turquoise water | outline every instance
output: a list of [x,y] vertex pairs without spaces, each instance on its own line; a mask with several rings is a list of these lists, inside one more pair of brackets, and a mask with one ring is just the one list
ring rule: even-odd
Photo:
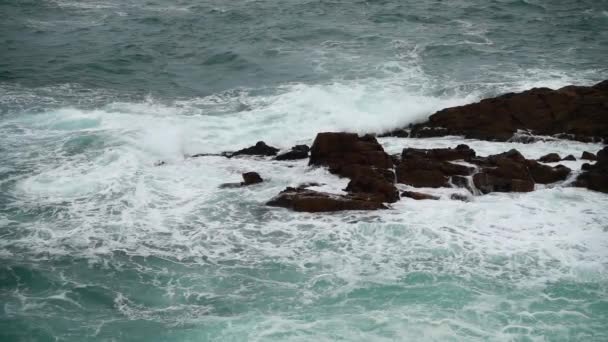
[[[608,195],[560,186],[541,188],[530,194],[490,194],[466,203],[448,200],[450,189],[438,191],[442,201],[400,201],[391,211],[313,215],[266,207],[262,204],[286,186],[313,181],[325,184],[323,190],[340,191],[347,183],[321,169],[309,169],[305,161],[277,162],[256,159],[184,158],[188,154],[239,149],[261,140],[284,149],[299,143],[310,143],[319,131],[378,132],[423,119],[440,108],[472,102],[486,96],[538,86],[559,87],[570,83],[589,84],[608,78],[608,3],[604,1],[201,1],[0,1],[0,333],[1,341],[608,341]],[[555,141],[527,145],[465,141],[483,156],[516,147],[529,159],[551,152],[578,156],[584,151],[598,152],[600,145]],[[458,138],[441,138],[422,140],[385,138],[380,141],[391,154],[405,147],[445,147],[464,142]],[[221,183],[239,181],[241,172],[257,170],[267,181],[247,189],[218,189]],[[580,160],[565,165],[579,170]]]

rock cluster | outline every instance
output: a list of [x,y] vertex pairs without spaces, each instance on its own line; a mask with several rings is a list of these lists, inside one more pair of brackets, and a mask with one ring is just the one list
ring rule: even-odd
[[[333,194],[312,190],[304,186],[287,188],[269,201],[267,205],[289,208],[296,211],[317,212],[348,210],[365,210],[386,209],[388,205],[405,197],[417,200],[438,200],[438,196],[412,191],[399,191],[398,186],[430,188],[462,188],[468,190],[468,195],[452,193],[450,199],[468,201],[474,196],[495,192],[529,192],[534,190],[536,184],[550,184],[567,180],[572,173],[571,169],[563,165],[552,166],[545,164],[577,160],[571,154],[562,159],[558,153],[550,153],[536,160],[527,159],[515,149],[499,154],[481,157],[467,145],[459,145],[453,148],[418,149],[405,147],[399,155],[389,156],[373,135],[360,136],[354,133],[326,132],[318,134],[310,148],[306,145],[296,145],[286,152],[278,155],[279,150],[260,141],[254,146],[221,155],[231,157],[244,155],[275,156],[275,160],[309,159],[309,166],[325,167],[333,174],[350,179],[344,194]],[[590,87],[570,86],[556,90],[537,88],[519,93],[512,93],[463,106],[445,109],[433,114],[427,122],[395,130],[384,135],[399,137],[425,137],[449,135],[463,135],[468,138],[505,141],[533,142],[538,134],[549,140],[563,138],[585,141],[599,141],[608,138],[608,80]],[[573,185],[608,193],[608,146],[596,154],[583,152],[581,159],[597,161],[594,165],[585,163]],[[246,173],[240,186],[259,183],[263,180],[256,173]]]
[[583,165],[584,172],[580,174],[575,182],[575,186],[584,187],[593,190],[608,193],[608,146],[605,147],[597,153],[597,161],[594,165],[586,164]]
[[[345,190],[349,195],[334,195],[301,188],[287,188],[267,204],[285,207],[300,211],[364,210],[386,208],[383,203],[391,203],[399,200],[399,192],[394,184],[393,161],[374,137],[370,135],[360,137],[356,134],[350,133],[341,133],[327,132],[318,134],[311,148],[309,164],[313,166],[327,166],[330,172],[340,176],[351,178]],[[324,205],[328,208],[323,209]]]
[[[588,141],[600,141],[608,138],[608,79],[591,87],[581,86],[569,86],[556,90],[545,88],[536,88],[519,93],[510,93],[471,104],[441,110],[430,116],[428,121],[412,126],[410,130],[410,137],[427,137],[451,135],[462,135],[468,138],[487,140],[508,141],[519,131],[525,131],[537,135],[555,135],[560,138]],[[407,129],[397,129],[393,135],[390,131],[387,135],[404,136]]]

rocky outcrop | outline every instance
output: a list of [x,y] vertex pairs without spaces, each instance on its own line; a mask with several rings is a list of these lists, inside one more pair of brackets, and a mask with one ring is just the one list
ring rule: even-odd
[[548,154],[543,156],[538,159],[540,161],[544,163],[550,163],[557,162],[561,161],[561,157],[556,153],[550,153]]
[[267,203],[268,206],[282,207],[301,212],[328,212],[348,210],[367,210],[388,209],[385,205],[380,202],[368,199],[368,198],[355,195],[339,195],[321,192],[300,188],[296,188],[288,187]]
[[391,169],[393,165],[391,158],[383,149],[374,136],[368,135],[361,137],[353,133],[339,133],[327,132],[318,134],[311,148],[309,165],[322,166],[328,167],[330,172],[345,177],[351,177],[353,171],[357,169],[355,166],[364,166],[373,169],[378,169],[382,170]]
[[584,172],[578,176],[574,184],[579,187],[585,187],[592,190],[608,193],[608,146],[605,147],[597,153],[597,161],[594,165],[586,164],[583,165],[585,172]]
[[456,160],[471,160],[475,155],[475,151],[471,149],[466,145],[459,145],[454,149],[450,148],[434,149],[421,149],[407,148],[403,150],[401,157],[401,161],[396,168],[397,182],[417,187],[449,187],[449,180],[451,176],[461,176],[470,175],[474,172],[474,168],[449,162]]
[[545,88],[536,88],[519,93],[511,93],[488,99],[472,104],[444,109],[430,116],[428,121],[412,126],[410,137],[427,137],[451,135],[462,135],[468,138],[487,140],[508,141],[519,129],[535,135],[557,135],[561,138],[585,141],[600,141],[608,136],[608,80],[590,87],[582,86],[569,86],[556,90]]
[[239,150],[235,152],[231,153],[224,153],[228,157],[233,157],[243,155],[269,156],[273,156],[278,153],[279,149],[268,145],[264,141],[259,141],[253,146]]
[[386,153],[375,137],[368,135],[361,137],[352,133],[319,133],[316,138],[311,148],[309,165],[326,166],[330,172],[351,179],[345,191],[376,201],[393,203],[399,199],[398,192],[394,184],[393,162],[391,157]]
[[386,208],[383,203],[392,203],[399,200],[399,193],[394,184],[393,162],[391,157],[385,153],[382,147],[377,141],[375,137],[369,135],[360,137],[356,134],[327,132],[318,134],[310,150],[309,166],[327,166],[330,172],[340,176],[351,178],[345,190],[349,194],[344,196],[324,193],[301,188],[288,188],[268,203],[270,205],[288,208],[298,211],[308,211],[312,212],[346,210],[366,210]]
[[280,161],[285,160],[295,160],[308,158],[309,153],[310,149],[309,146],[305,145],[294,145],[296,146],[292,147],[290,151],[277,155],[275,159]]
[[587,151],[584,151],[581,156],[581,159],[594,161],[598,159],[597,158],[596,155]]
[[391,203],[395,202],[399,200],[399,193],[394,184],[383,178],[379,177],[375,174],[371,174],[369,175],[363,175],[355,177],[349,182],[345,190],[350,193],[375,201],[382,203],[384,202]]
[[[543,164],[533,160],[528,160],[516,150],[486,157],[475,157],[475,152],[465,145],[461,145],[455,149],[405,149],[402,154],[402,160],[397,167],[397,182],[416,187],[460,187],[465,188],[472,194],[496,192],[526,192],[533,191],[536,183],[547,184],[565,180],[572,171],[568,168],[562,165],[554,167]],[[475,166],[474,167],[453,163],[445,160],[458,160],[459,159]]]
[[567,167],[562,165],[558,165],[553,167],[530,160],[527,163],[527,165],[533,180],[537,183],[544,184],[554,183],[560,181],[564,181],[570,174],[572,170]]
[[575,157],[572,155],[568,155],[561,160],[563,161],[576,161],[576,157]]
[[526,165],[526,159],[516,150],[510,150],[510,151],[500,154],[487,157],[476,161],[479,165],[483,166],[482,171],[473,176],[473,182],[476,188],[484,194],[492,192],[529,192],[534,190],[534,181]]

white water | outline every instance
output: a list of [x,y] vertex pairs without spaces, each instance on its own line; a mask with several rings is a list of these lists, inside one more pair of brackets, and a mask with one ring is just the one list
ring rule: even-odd
[[[165,105],[151,99],[143,103],[113,103],[97,110],[64,108],[40,114],[24,115],[3,121],[0,130],[14,132],[2,138],[11,146],[11,158],[36,165],[33,173],[16,176],[12,204],[24,213],[47,212],[35,220],[19,223],[20,239],[0,239],[1,254],[34,258],[85,257],[91,265],[120,250],[130,256],[153,256],[188,265],[220,264],[232,261],[255,268],[270,260],[286,267],[284,276],[252,275],[253,279],[283,291],[296,291],[297,296],[281,299],[319,318],[311,321],[293,312],[289,317],[266,312],[237,315],[229,321],[236,328],[224,330],[218,338],[280,339],[281,334],[295,331],[290,340],[307,340],[312,330],[317,340],[330,340],[339,335],[351,340],[379,339],[378,330],[385,333],[385,340],[421,338],[433,340],[475,336],[479,339],[510,340],[515,336],[530,336],[538,324],[558,335],[565,319],[575,325],[592,319],[589,308],[576,309],[577,300],[552,293],[552,283],[561,282],[606,284],[608,277],[608,195],[557,185],[524,194],[491,194],[472,198],[468,203],[450,200],[448,195],[463,189],[419,189],[442,196],[440,201],[401,200],[386,211],[309,214],[264,206],[265,202],[287,186],[308,182],[324,183],[320,190],[338,192],[348,183],[319,168],[309,168],[306,161],[278,162],[260,158],[184,158],[189,154],[239,149],[261,140],[285,149],[297,143],[311,143],[317,131],[379,131],[419,120],[436,109],[468,102],[475,98],[441,98],[417,95],[399,96],[397,88],[380,90],[336,84],[316,87],[295,85],[278,96],[252,97],[242,93],[235,96],[202,98]],[[388,153],[398,153],[405,147],[452,147],[465,142],[483,156],[515,148],[531,159],[552,152],[579,157],[583,151],[598,152],[600,145],[566,141],[553,141],[528,144],[486,142],[449,137],[428,139],[379,139]],[[210,324],[205,306],[180,304],[157,309],[141,307],[119,292],[113,304],[128,319],[142,318],[172,324]],[[220,296],[219,290],[208,283],[217,275],[191,275],[206,288],[202,289],[181,285],[177,274],[168,284],[158,285],[167,298],[186,292],[198,296]],[[248,188],[218,189],[219,184],[240,181],[240,174],[257,170],[266,182]],[[422,289],[439,302],[462,301],[429,311]],[[356,296],[360,291],[385,307],[378,307]],[[556,312],[545,307],[553,301],[565,302]],[[578,171],[582,161],[561,163]],[[352,298],[339,305],[322,306],[342,298]],[[234,292],[247,301],[247,287]],[[36,305],[22,307],[23,312],[37,309]],[[367,336],[360,327],[374,327]],[[36,302],[37,298],[23,298],[24,303]],[[315,311],[317,304],[329,311]],[[602,297],[602,284],[595,297]],[[161,159],[168,164],[154,166]],[[303,279],[290,279],[292,273]],[[449,286],[438,292],[437,286]]]

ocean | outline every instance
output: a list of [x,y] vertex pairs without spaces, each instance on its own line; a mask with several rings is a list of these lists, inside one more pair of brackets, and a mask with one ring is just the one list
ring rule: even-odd
[[[285,150],[296,144],[311,144],[317,132],[336,131],[378,133],[422,121],[437,110],[532,87],[558,88],[570,84],[591,85],[608,78],[608,0],[418,0],[321,1],[115,0],[1,0],[0,15],[0,341],[608,341],[608,195],[579,188],[544,185],[529,193],[496,193],[475,197],[472,202],[403,200],[384,211],[311,214],[264,206],[265,202],[287,186],[316,181],[327,191],[340,192],[349,181],[307,165],[307,160],[278,162],[262,158],[185,157],[194,154],[233,151],[262,141]],[[379,138],[387,153],[398,153],[405,147],[453,147],[464,142],[484,156],[516,148],[529,159],[552,152],[579,157],[583,151],[598,152],[602,144],[556,140],[526,144],[445,138]],[[221,183],[237,182],[246,171],[258,171],[266,181],[250,188],[219,189]],[[583,160],[561,162],[578,171]]]

